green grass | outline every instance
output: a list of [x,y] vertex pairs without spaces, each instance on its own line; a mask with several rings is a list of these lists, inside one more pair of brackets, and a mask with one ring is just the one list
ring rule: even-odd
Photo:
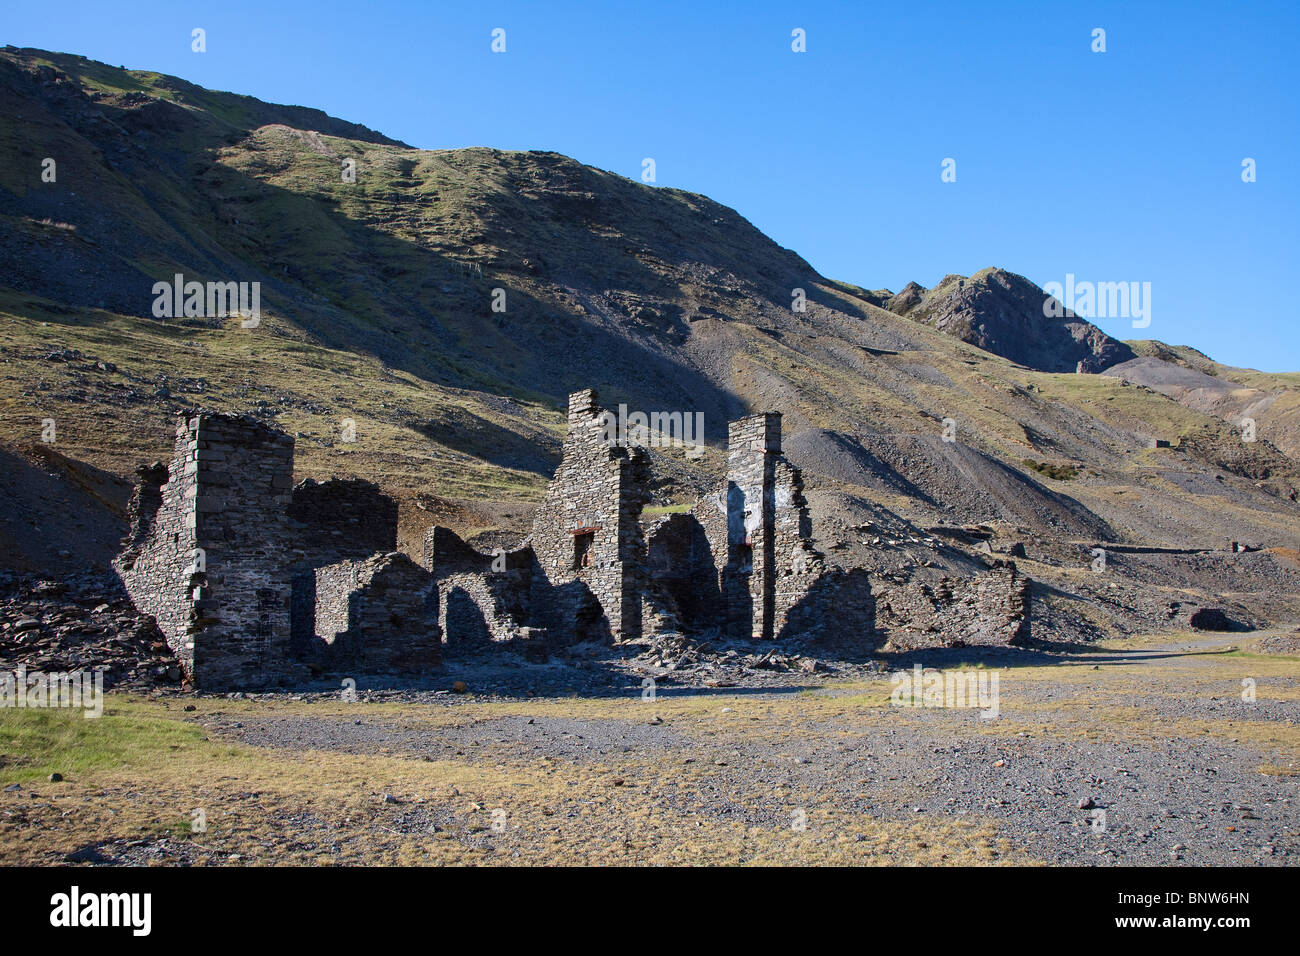
[[1300,662],[1300,656],[1295,655],[1273,654],[1263,653],[1237,648],[1231,650],[1219,652],[1223,656],[1252,660],[1272,662]]
[[685,513],[691,511],[692,505],[688,503],[679,503],[670,505],[658,506],[649,506],[643,509],[643,514],[649,516],[668,514]]
[[[472,398],[435,385],[405,371],[394,372],[372,358],[286,337],[244,335],[236,328],[195,328],[95,311],[64,315],[55,308],[8,291],[0,294],[0,347],[24,357],[0,368],[0,436],[17,442],[37,440],[39,420],[51,413],[59,420],[59,451],[120,474],[130,474],[141,461],[168,457],[175,420],[164,403],[149,403],[129,411],[117,407],[120,383],[148,394],[157,375],[173,380],[201,376],[208,384],[202,392],[188,392],[172,384],[176,401],[240,412],[253,412],[259,399],[272,402],[281,412],[270,421],[286,431],[310,436],[298,439],[295,466],[298,478],[353,474],[377,480],[380,475],[396,477],[395,491],[498,500],[539,499],[545,484],[543,476],[494,464],[490,431],[448,429],[445,441],[431,440],[423,424],[456,420],[463,409],[489,429],[495,425],[507,430],[526,428],[555,435],[562,426],[561,414],[539,403],[520,402],[526,417],[507,421]],[[91,401],[50,405],[48,396],[22,396],[35,375],[71,382],[76,373],[70,364],[49,365],[38,356],[53,348],[67,348],[117,366],[117,372],[88,375],[82,385]],[[358,440],[354,445],[328,444],[345,416],[355,420]]]
[[1072,480],[1078,477],[1079,467],[1072,464],[1059,464],[1025,458],[1021,461],[1025,466],[1041,474],[1056,480],[1065,481]]
[[132,767],[156,766],[165,761],[168,755],[200,743],[202,732],[198,727],[129,707],[114,705],[99,718],[87,718],[81,709],[0,709],[0,778],[6,785],[45,778],[55,771],[71,780],[86,772]]
[[[500,752],[487,761],[432,759],[386,751],[362,754],[255,747],[218,739],[202,740],[191,719],[240,713],[334,713],[341,708],[401,728],[555,712],[575,719],[644,718],[646,706],[633,700],[588,699],[502,703],[470,700],[457,708],[196,698],[197,713],[181,717],[179,701],[116,697],[98,727],[75,727],[67,713],[14,712],[0,720],[0,740],[7,751],[18,749],[28,761],[1,774],[0,780],[31,779],[57,769],[67,780],[17,793],[0,793],[0,861],[52,865],[79,848],[167,839],[166,853],[189,853],[196,863],[373,865],[475,863],[537,864],[668,863],[990,863],[1014,854],[989,825],[977,820],[891,821],[837,807],[814,788],[789,787],[776,799],[808,811],[809,833],[793,833],[782,819],[772,826],[704,820],[691,808],[708,793],[759,806],[773,798],[737,787],[706,758],[684,766],[680,751],[616,756],[561,769],[550,759]],[[658,702],[655,708],[685,733],[748,735],[772,722],[740,718],[797,706],[791,700],[760,708],[739,698]],[[400,819],[410,807],[388,807],[380,797],[386,792],[437,815],[440,829],[406,828]],[[501,835],[490,833],[488,810],[505,808],[509,826]],[[197,834],[190,826],[194,810],[204,810],[207,829]],[[684,811],[664,807],[676,794],[686,797]],[[858,706],[851,700],[820,703],[840,708]],[[505,850],[485,853],[484,838]],[[707,758],[715,745],[695,744]],[[732,704],[737,714],[722,714],[721,704]]]

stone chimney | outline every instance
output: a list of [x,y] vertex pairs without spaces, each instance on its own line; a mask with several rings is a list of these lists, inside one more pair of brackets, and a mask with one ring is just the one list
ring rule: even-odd
[[775,463],[781,452],[781,414],[774,411],[750,416],[729,423],[727,499],[728,552],[723,574],[723,587],[729,633],[745,638],[770,639],[774,636],[775,598]]
[[599,410],[597,403],[597,392],[593,389],[585,389],[569,394],[568,424],[570,428],[595,415]]

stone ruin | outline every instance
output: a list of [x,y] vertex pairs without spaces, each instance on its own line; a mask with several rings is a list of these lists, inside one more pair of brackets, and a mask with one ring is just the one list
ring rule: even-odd
[[1023,644],[1029,635],[1030,581],[1018,574],[1015,563],[999,559],[991,571],[971,579],[955,579],[946,575],[933,585],[915,582],[902,586],[879,589],[876,595],[877,624],[889,630],[891,649],[908,650],[945,646],[1014,645]]
[[292,482],[294,439],[251,417],[199,411],[180,420],[172,462],[142,467],[130,510],[130,529],[114,565],[139,612],[153,616],[190,680],[207,690],[237,690],[292,684],[322,673],[417,676],[439,666],[443,655],[510,646],[537,660],[575,644],[628,642],[670,631],[748,641],[802,640],[860,652],[877,646],[876,615],[896,633],[951,643],[1020,643],[1027,637],[1028,589],[1011,564],[972,580],[898,586],[874,595],[867,570],[832,568],[815,546],[801,472],[781,455],[781,415],[761,413],[729,423],[727,477],[689,510],[646,517],[652,471],[644,448],[614,443],[593,390],[571,394],[562,458],[526,537],[515,550],[482,554],[446,527],[427,531],[419,564],[397,551],[397,505],[372,483],[357,479]]
[[799,472],[781,455],[780,414],[764,412],[729,424],[728,475],[723,485],[689,511],[643,519],[651,475],[645,450],[611,444],[605,416],[592,390],[571,394],[561,461],[527,538],[516,551],[480,554],[448,529],[434,526],[425,537],[424,561],[437,583],[447,648],[491,642],[545,640],[549,646],[639,639],[647,632],[716,630],[735,639],[773,640],[795,636],[832,638],[862,643],[872,635],[872,604],[866,572],[831,569],[811,543],[811,522]]
[[434,618],[437,594],[426,572],[396,549],[397,505],[370,482],[351,480],[292,483],[294,439],[253,418],[200,411],[180,420],[171,464],[143,467],[129,509],[129,532],[114,566],[138,611],[153,616],[189,678],[204,689],[241,689],[296,682],[323,670],[422,671],[441,663],[441,640]]

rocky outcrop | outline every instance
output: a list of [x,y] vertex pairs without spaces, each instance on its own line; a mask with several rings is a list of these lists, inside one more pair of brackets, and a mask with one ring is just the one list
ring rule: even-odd
[[1037,370],[1052,372],[1096,372],[1136,357],[1130,347],[1068,310],[1059,319],[1046,315],[1044,306],[1049,294],[1025,278],[1001,269],[987,269],[967,278],[951,274],[929,291],[912,283],[888,301],[887,308],[899,315],[931,326],[977,347]]

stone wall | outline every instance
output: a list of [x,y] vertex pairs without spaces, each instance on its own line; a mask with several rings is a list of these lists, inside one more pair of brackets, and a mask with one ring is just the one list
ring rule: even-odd
[[789,592],[792,602],[785,611],[785,618],[778,639],[794,636],[835,646],[848,655],[858,654],[875,649],[881,640],[876,630],[876,604],[869,573],[864,569],[847,570],[822,567],[812,579],[801,582],[801,590]]
[[536,515],[529,541],[536,559],[531,587],[533,619],[557,642],[628,640],[641,635],[641,596],[644,589],[644,547],[639,518],[646,499],[648,460],[644,449],[613,446],[594,391],[584,390],[570,395],[567,433],[559,466]]
[[568,429],[559,465],[536,515],[525,547],[495,556],[480,554],[446,528],[435,527],[426,534],[422,557],[437,583],[442,611],[440,622],[449,645],[509,641],[525,633],[533,643],[540,634],[553,646],[588,641],[608,642],[636,639],[642,632],[642,602],[648,586],[645,542],[639,518],[647,496],[648,460],[644,449],[617,446],[617,430],[610,427],[593,391],[587,390],[570,395]]
[[[332,586],[333,579],[349,561],[361,561],[376,553],[389,553],[397,549],[397,503],[371,482],[355,478],[334,478],[321,482],[309,478],[294,486],[287,513],[291,539],[286,541],[285,560],[291,562],[291,643],[294,656],[314,659],[316,639],[328,637],[327,627],[336,622],[337,608],[320,602],[322,581]],[[336,569],[322,577],[320,570],[330,567]]]
[[400,552],[393,552],[357,561],[347,561],[316,569],[316,627],[320,643],[314,655],[317,665],[341,673],[353,667],[359,673],[418,673],[437,666],[441,661],[441,633],[437,623],[438,608],[437,592],[428,573]]
[[727,633],[733,637],[768,639],[774,638],[776,564],[775,545],[775,462],[780,453],[780,414],[764,413],[729,423],[728,474],[726,491],[727,529],[726,559],[721,574]]
[[196,593],[203,581],[196,562],[193,505],[194,468],[188,468],[190,436],[188,423],[177,431],[174,455],[170,467],[157,464],[137,469],[138,483],[128,507],[129,528],[122,553],[114,560],[114,567],[139,613],[153,617],[186,674],[193,678],[193,645],[191,628],[197,626]]
[[339,635],[344,634],[353,627],[353,595],[361,586],[360,570],[362,565],[361,561],[347,560],[312,569],[313,587],[313,597],[310,620],[312,636],[319,639],[327,646],[334,646]]
[[141,483],[126,550],[115,565],[138,610],[155,617],[171,648],[191,678],[208,689],[266,686],[291,678],[297,672],[290,662],[289,569],[282,553],[288,536],[286,513],[292,490],[293,439],[250,417],[201,412],[181,420],[166,483],[158,488],[154,474]]
[[644,534],[647,548],[646,565],[648,584],[642,619],[648,614],[661,621],[659,628],[700,630],[720,625],[721,594],[713,546],[703,525],[691,514],[674,513],[662,516],[647,523]]
[[[807,625],[800,626],[801,618],[797,614],[792,626],[790,618],[796,607],[803,605],[805,609],[816,603],[808,600],[810,593],[828,594],[832,588],[824,558],[811,544],[811,518],[803,491],[802,473],[780,456],[773,463],[773,513],[772,517],[774,598],[772,607],[774,636],[779,637],[807,629]],[[860,631],[864,622],[855,622],[851,626]],[[847,586],[847,582],[839,582],[834,589]],[[865,626],[870,634],[869,620]]]
[[880,589],[876,596],[877,625],[887,632],[890,645],[898,650],[940,646],[1017,645],[1025,643],[1030,637],[1030,608],[1029,579],[1019,576],[1014,562],[1009,562],[969,579],[957,579],[945,576],[934,584],[916,582]]
[[437,626],[437,597],[429,574],[393,550],[396,542],[396,504],[371,483],[349,478],[292,485],[293,439],[255,418],[202,411],[183,417],[178,425],[172,463],[144,468],[130,508],[130,528],[115,566],[138,611],[153,616],[187,674],[204,690],[262,688],[306,678],[308,666],[421,670],[438,662],[441,643]]
[[288,512],[289,518],[300,525],[300,539],[304,546],[323,551],[334,557],[392,552],[397,549],[398,507],[396,501],[384,493],[374,483],[357,478],[332,478],[323,482],[307,479],[294,486]]
[[[830,569],[812,543],[812,524],[801,472],[784,458],[781,451],[781,415],[767,412],[729,423],[728,475],[723,488],[703,499],[691,513],[708,545],[715,568],[711,579],[718,581],[718,621],[730,637],[767,640],[802,636],[870,643],[873,631],[874,603],[867,575]],[[708,585],[711,576],[701,573],[696,579]]]
[[206,579],[196,606],[202,628],[194,637],[194,675],[208,688],[240,688],[284,681],[293,673],[289,651],[289,573],[283,552],[288,534],[284,515],[292,493],[293,439],[251,418],[203,413],[192,420],[196,425],[192,447],[198,479],[195,491],[196,543],[206,553]]
[[440,612],[438,622],[442,630],[444,642],[451,648],[507,641],[517,637],[529,618],[530,595],[535,559],[529,547],[491,555],[481,554],[449,529],[436,525],[426,533],[423,546],[424,564],[431,572],[437,588]]

